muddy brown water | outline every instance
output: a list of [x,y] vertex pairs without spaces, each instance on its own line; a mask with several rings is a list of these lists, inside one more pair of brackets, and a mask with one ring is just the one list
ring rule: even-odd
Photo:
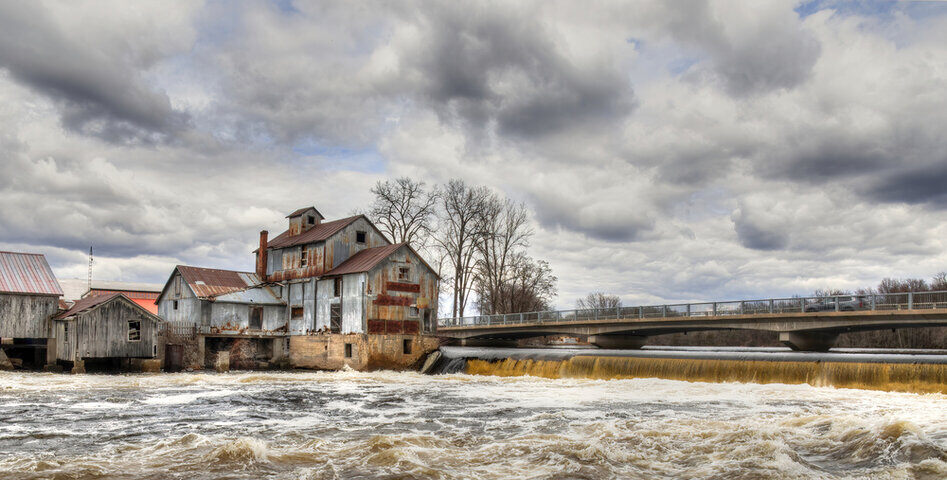
[[0,372],[0,478],[9,479],[173,479],[474,478],[481,479],[536,478],[924,478],[947,479],[947,396],[780,384],[706,383],[653,379],[603,380],[481,376],[454,374],[433,376],[388,372],[173,374],[139,375],[67,375]]

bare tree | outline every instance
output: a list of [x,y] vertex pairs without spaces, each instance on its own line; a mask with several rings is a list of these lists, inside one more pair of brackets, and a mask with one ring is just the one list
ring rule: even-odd
[[484,187],[471,187],[461,180],[448,181],[441,195],[441,228],[434,240],[443,251],[453,274],[451,281],[452,307],[452,317],[463,316],[473,285],[473,277],[478,246],[483,239],[484,228],[482,224],[484,211],[490,197],[490,192]]
[[576,309],[614,309],[622,307],[622,302],[619,296],[605,293],[603,292],[594,292],[588,294],[585,298],[577,300],[575,304]]
[[501,290],[511,281],[516,266],[514,261],[518,258],[517,254],[527,247],[533,232],[528,223],[529,215],[524,204],[502,199],[494,194],[487,201],[482,213],[483,239],[478,245],[478,256],[475,273],[475,290],[477,294],[480,314],[510,313],[503,309]]
[[930,284],[930,289],[934,291],[942,291],[947,290],[947,271],[936,273],[933,277]]
[[507,313],[533,312],[551,309],[557,291],[556,286],[557,278],[553,275],[548,263],[544,261],[536,261],[522,253],[516,255],[512,262],[513,266],[510,278],[502,285],[493,301],[498,310]]
[[412,180],[406,176],[393,180],[379,181],[371,190],[375,197],[370,207],[368,215],[375,224],[395,243],[408,243],[417,248],[425,247],[433,230],[433,225],[439,195],[437,189],[426,190],[424,182]]

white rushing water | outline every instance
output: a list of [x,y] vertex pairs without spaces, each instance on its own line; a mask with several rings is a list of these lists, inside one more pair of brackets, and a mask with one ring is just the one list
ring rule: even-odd
[[463,375],[422,376],[414,373],[247,373],[102,376],[0,372],[0,479],[79,478],[497,478],[926,478],[947,479],[947,396],[823,388],[800,385],[710,384],[650,379],[620,380],[552,380],[527,377],[500,378]]

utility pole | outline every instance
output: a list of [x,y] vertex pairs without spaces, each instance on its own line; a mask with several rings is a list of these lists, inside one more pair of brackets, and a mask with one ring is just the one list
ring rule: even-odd
[[91,291],[92,285],[93,265],[94,261],[93,256],[93,248],[90,244],[89,256],[88,273],[88,290],[86,291]]

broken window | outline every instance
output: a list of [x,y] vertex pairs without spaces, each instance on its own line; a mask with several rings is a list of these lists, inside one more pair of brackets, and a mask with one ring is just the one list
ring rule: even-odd
[[128,321],[128,333],[127,337],[129,342],[136,342],[141,340],[141,321]]
[[342,320],[341,305],[340,303],[335,303],[330,305],[330,333],[340,333]]
[[363,231],[357,231],[356,234],[356,243],[361,244],[366,244],[367,232]]
[[307,221],[309,225],[314,225],[315,223],[315,217],[311,215],[307,216]]
[[308,246],[304,246],[301,248],[300,263],[300,267],[306,267],[308,263],[308,257],[309,251]]
[[403,342],[403,354],[406,355],[410,355],[412,352],[412,340],[410,339],[404,339]]
[[292,319],[301,319],[303,316],[304,312],[304,308],[302,307],[292,307],[291,310],[291,315]]
[[404,266],[398,268],[398,279],[401,280],[408,280],[410,275],[410,267]]
[[409,312],[408,312],[410,317],[418,317],[419,315],[419,310],[417,306],[410,306],[409,308]]
[[251,306],[249,313],[249,328],[258,330],[262,328],[263,307]]
[[334,280],[333,287],[333,297],[340,297],[342,292],[342,278],[337,276]]

